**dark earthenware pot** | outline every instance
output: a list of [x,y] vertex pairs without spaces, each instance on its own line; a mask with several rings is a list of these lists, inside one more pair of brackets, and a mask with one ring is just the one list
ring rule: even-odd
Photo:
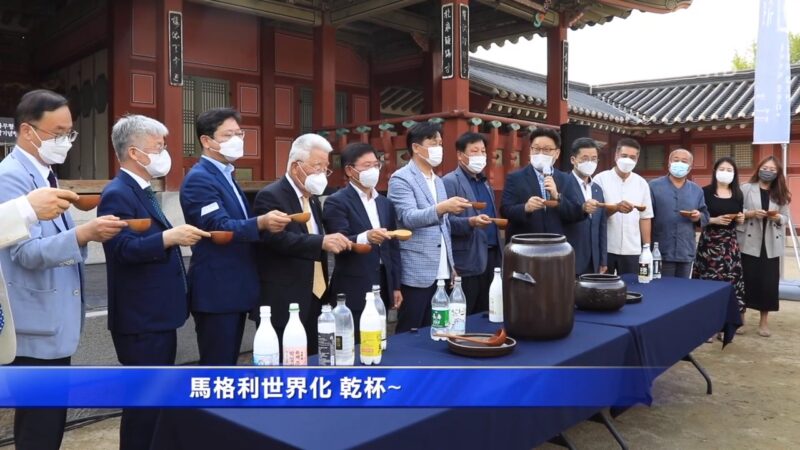
[[607,311],[614,311],[618,310],[624,306],[626,302],[627,286],[619,276],[610,274],[586,274],[580,276],[575,283],[575,305],[582,310]]

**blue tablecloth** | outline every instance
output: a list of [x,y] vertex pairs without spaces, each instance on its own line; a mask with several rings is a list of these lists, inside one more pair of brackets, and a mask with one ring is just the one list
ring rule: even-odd
[[[375,448],[402,448],[407,450],[410,446],[453,448],[531,448],[597,413],[597,408],[446,409],[252,409],[166,410],[162,412],[154,441],[154,449],[245,448],[271,448],[298,447],[306,449]],[[520,341],[512,355],[491,359],[466,358],[449,353],[446,343],[431,341],[428,329],[390,337],[382,366],[463,366],[468,365],[525,366],[613,366],[636,365],[637,353],[629,332],[623,328],[576,322],[573,332],[564,339],[542,342]],[[498,324],[490,324],[486,318],[476,315],[468,318],[468,331],[473,332],[492,332],[498,328]]]
[[646,284],[639,284],[634,275],[624,275],[628,290],[643,293],[642,303],[626,305],[620,311],[608,312],[576,311],[575,321],[626,328],[632,334],[638,354],[638,365],[667,368],[679,361],[715,333],[725,329],[731,336],[741,321],[732,286],[725,282],[666,277]]

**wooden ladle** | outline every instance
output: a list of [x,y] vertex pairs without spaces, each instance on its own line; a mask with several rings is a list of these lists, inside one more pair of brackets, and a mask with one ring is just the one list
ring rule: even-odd
[[371,252],[372,250],[372,245],[368,244],[352,243],[351,247],[351,251],[352,251],[358,254],[367,254]]
[[455,340],[459,340],[482,344],[488,346],[501,346],[506,342],[507,334],[504,328],[499,328],[492,336],[485,338],[480,338],[474,337],[440,333],[438,336]]
[[487,207],[487,203],[486,202],[476,201],[474,202],[470,202],[471,205],[473,209],[480,210],[484,209]]
[[305,223],[309,221],[311,217],[311,213],[309,212],[300,212],[302,213],[297,213],[289,215],[288,217],[293,221],[299,223]]
[[500,218],[490,218],[490,220],[496,224],[498,228],[502,229],[506,228],[508,223],[508,219]]
[[403,229],[399,229],[391,231],[387,233],[391,238],[403,241],[409,240],[412,237],[413,233],[411,230]]
[[544,203],[545,206],[550,208],[557,207],[558,207],[559,203],[559,201],[558,200],[554,200],[550,199],[552,200],[545,200]]

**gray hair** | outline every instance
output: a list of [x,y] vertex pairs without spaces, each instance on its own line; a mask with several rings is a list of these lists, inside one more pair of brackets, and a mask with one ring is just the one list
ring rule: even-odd
[[302,162],[308,159],[312,150],[317,149],[322,150],[328,153],[332,152],[332,147],[329,141],[325,138],[317,134],[309,133],[300,136],[293,142],[288,156],[287,171],[290,169],[293,162],[298,161]]
[[679,152],[686,152],[689,156],[690,163],[693,163],[693,156],[692,152],[684,148],[678,148],[672,151],[671,151],[667,159],[668,163],[672,159],[673,155],[674,155]]
[[168,136],[168,129],[159,121],[143,115],[130,114],[122,117],[113,125],[111,136],[112,143],[117,159],[121,162],[127,161],[127,149],[132,146],[140,138],[145,136],[164,137]]

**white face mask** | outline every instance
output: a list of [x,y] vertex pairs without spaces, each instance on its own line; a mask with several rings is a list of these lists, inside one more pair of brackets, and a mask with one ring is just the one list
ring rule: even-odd
[[598,163],[595,161],[584,161],[577,164],[577,168],[578,172],[583,175],[588,177],[593,175],[596,170]]
[[477,174],[483,171],[486,166],[487,159],[485,155],[478,155],[476,156],[469,156],[469,161],[467,165],[468,170],[473,173]]
[[531,164],[535,169],[543,172],[551,167],[552,163],[552,156],[541,153],[537,154],[531,155]]
[[721,184],[730,185],[733,180],[734,176],[734,172],[732,172],[721,170],[716,170],[716,180]]
[[150,161],[150,163],[146,165],[138,161],[136,162],[146,170],[151,177],[157,178],[162,177],[167,175],[171,168],[171,156],[165,148],[157,154],[146,153],[138,148],[134,147],[134,149],[148,156]]
[[630,158],[623,157],[616,160],[616,164],[619,170],[624,173],[630,173],[635,167],[637,163],[636,161]]
[[242,138],[237,136],[233,136],[225,142],[219,143],[220,147],[218,151],[221,155],[223,155],[228,162],[234,162],[243,156],[244,150],[244,142]]
[[361,185],[367,188],[374,188],[377,184],[379,180],[380,174],[380,170],[375,167],[359,172],[358,180]]
[[72,143],[67,140],[61,143],[56,143],[55,138],[47,140],[41,140],[38,134],[35,130],[33,130],[34,134],[39,138],[41,145],[37,147],[38,153],[41,159],[48,165],[61,164],[64,162],[71,147]]
[[442,146],[432,146],[427,148],[428,158],[423,158],[427,163],[433,167],[436,167],[441,164],[443,157],[443,150]]

